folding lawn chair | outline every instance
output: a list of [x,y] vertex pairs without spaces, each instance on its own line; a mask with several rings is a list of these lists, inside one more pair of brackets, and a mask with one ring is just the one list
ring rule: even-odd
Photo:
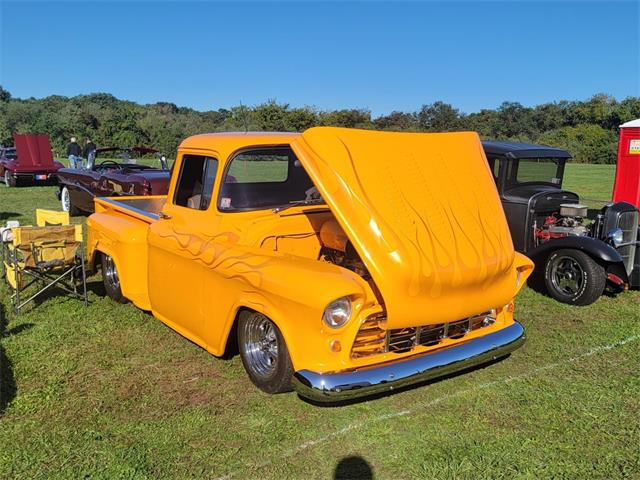
[[[7,281],[13,292],[11,299],[14,310],[19,314],[21,309],[28,303],[48,292],[52,287],[56,286],[73,296],[84,300],[85,305],[87,305],[86,277],[81,227],[72,225],[67,226],[21,227],[12,229],[13,238],[6,249],[4,263]],[[35,283],[38,287],[38,291],[22,301],[22,295]]]
[[70,224],[69,212],[57,211],[37,208],[36,211],[36,221],[37,225],[41,227],[48,226],[61,226]]

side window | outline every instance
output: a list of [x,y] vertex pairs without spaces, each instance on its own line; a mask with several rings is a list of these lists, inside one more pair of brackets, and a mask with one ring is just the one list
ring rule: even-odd
[[177,185],[174,197],[174,204],[180,206],[198,210],[206,210],[210,203],[217,170],[218,162],[215,158],[197,155],[184,155],[182,161]]
[[493,174],[495,180],[497,180],[499,177],[500,162],[497,158],[493,157],[495,158],[489,158],[488,161]]

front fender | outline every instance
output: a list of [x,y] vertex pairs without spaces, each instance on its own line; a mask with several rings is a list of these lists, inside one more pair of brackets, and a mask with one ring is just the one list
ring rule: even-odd
[[582,236],[571,236],[561,238],[553,239],[542,245],[530,250],[526,254],[536,263],[541,262],[553,251],[560,249],[574,249],[582,251],[594,258],[608,264],[622,263],[622,258],[618,252],[611,246],[601,240],[590,237]]
[[[209,312],[206,344],[209,351],[216,355],[222,355],[229,335],[239,310],[248,309],[264,314],[276,324],[284,336],[295,369],[307,368],[318,371],[347,368],[341,363],[342,356],[330,351],[331,340],[340,339],[346,345],[346,338],[353,338],[359,325],[359,318],[377,303],[375,295],[368,284],[354,273],[332,264],[284,256],[261,255],[242,256],[243,262],[217,262],[213,268],[207,268],[204,290],[218,293],[202,306]],[[333,330],[322,323],[322,316],[324,309],[328,303],[343,296],[349,296],[353,302],[352,320],[345,327]],[[223,319],[221,324],[216,319]]]

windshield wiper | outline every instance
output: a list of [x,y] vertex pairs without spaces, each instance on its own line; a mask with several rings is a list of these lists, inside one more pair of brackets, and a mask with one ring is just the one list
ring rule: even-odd
[[293,201],[286,205],[276,207],[272,209],[272,213],[278,213],[293,207],[304,205],[316,205],[325,203],[322,198],[317,198],[315,199],[303,200]]

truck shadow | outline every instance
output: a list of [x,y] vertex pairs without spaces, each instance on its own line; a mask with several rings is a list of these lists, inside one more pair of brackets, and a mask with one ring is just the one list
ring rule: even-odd
[[[0,418],[4,415],[6,408],[15,397],[16,393],[16,385],[11,362],[7,356],[3,344],[3,339],[12,334],[14,334],[6,331],[7,322],[4,305],[0,303]],[[30,328],[26,326],[19,331]]]
[[508,358],[510,354],[505,356],[491,360],[483,364],[467,368],[450,374],[398,388],[391,390],[353,399],[330,402],[319,402],[299,396],[299,398],[305,402],[315,406],[329,408],[342,407],[356,404],[378,399],[395,395],[399,393],[423,387],[463,375],[489,367]]

